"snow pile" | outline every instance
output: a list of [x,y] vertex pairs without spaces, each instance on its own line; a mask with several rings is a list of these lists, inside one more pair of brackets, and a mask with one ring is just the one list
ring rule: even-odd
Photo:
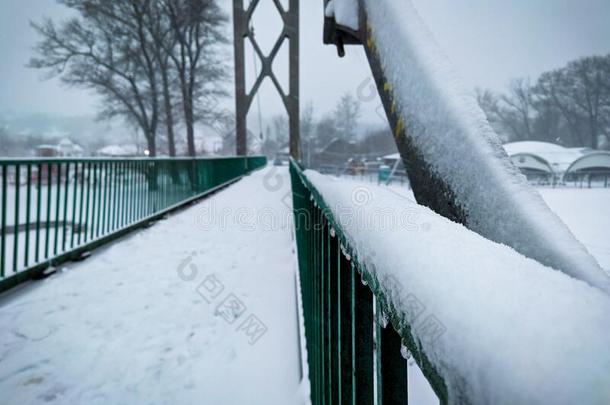
[[334,17],[337,24],[344,26],[358,32],[359,26],[359,12],[358,0],[331,0],[327,5],[325,11],[325,17]]
[[551,212],[538,194],[528,186],[526,180],[511,163],[471,91],[466,91],[449,63],[409,0],[363,0],[375,46],[386,76],[391,85],[397,107],[403,117],[406,133],[435,175],[444,180],[467,218],[469,228],[492,240],[508,245],[525,255],[582,280],[610,293],[610,279],[555,214]]
[[[371,288],[388,298],[391,307],[400,317],[400,328],[410,325],[412,334],[446,383],[450,400],[454,403],[533,404],[610,403],[610,344],[610,297],[597,289],[521,255],[509,247],[492,242],[386,188],[327,177],[307,170],[306,175],[322,196],[354,249],[352,260],[364,265],[372,277]],[[387,226],[364,225],[353,218],[373,218],[380,215],[401,219]]]

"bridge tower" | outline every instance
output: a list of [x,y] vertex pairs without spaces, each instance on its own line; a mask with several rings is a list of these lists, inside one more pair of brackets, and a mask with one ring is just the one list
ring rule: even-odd
[[[264,55],[254,36],[254,28],[250,24],[253,13],[261,0],[251,0],[248,6],[244,9],[244,0],[233,0],[234,42],[235,69],[236,129],[236,151],[238,155],[247,155],[247,115],[264,79],[269,77],[277,90],[287,111],[289,123],[289,147],[291,156],[296,159],[300,159],[299,120],[299,0],[289,0],[288,9],[284,8],[279,0],[262,0],[266,1],[272,1],[282,18],[283,26],[281,33],[269,55]],[[281,86],[272,68],[274,60],[286,39],[289,44],[289,85],[288,94]],[[262,67],[249,93],[246,88],[245,41],[250,41],[254,50],[262,63]]]

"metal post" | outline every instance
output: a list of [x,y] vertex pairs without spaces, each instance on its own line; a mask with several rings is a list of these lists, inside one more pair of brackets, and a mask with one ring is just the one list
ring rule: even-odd
[[290,92],[287,98],[284,97],[289,118],[290,136],[290,154],[296,160],[300,160],[300,117],[299,98],[300,94],[299,77],[300,72],[299,63],[299,0],[290,0],[289,10],[284,19],[286,24],[285,31],[289,40],[289,68]]
[[[290,155],[297,160],[301,157],[299,149],[300,144],[299,133],[300,124],[299,113],[299,0],[289,0],[289,10],[284,10],[280,2],[276,0],[264,0],[272,1],[281,16],[284,27],[269,55],[264,55],[254,36],[253,30],[250,26],[251,17],[260,0],[250,0],[249,6],[244,11],[244,0],[233,0],[234,39],[235,77],[236,119],[235,127],[236,135],[236,153],[243,156],[247,154],[247,115],[254,99],[263,81],[267,76],[271,79],[279,94],[287,111],[289,120],[290,142]],[[262,68],[250,92],[246,92],[245,73],[245,43],[246,37],[251,43],[254,50],[262,62]],[[274,61],[285,39],[289,41],[289,94],[284,91],[272,68]]]

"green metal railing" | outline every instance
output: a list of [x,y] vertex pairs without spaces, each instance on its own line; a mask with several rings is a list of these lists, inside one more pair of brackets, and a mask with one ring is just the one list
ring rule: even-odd
[[[379,283],[359,261],[347,238],[320,194],[308,180],[297,163],[291,161],[290,171],[291,177],[301,293],[302,297],[309,376],[311,387],[311,399],[314,404],[408,404],[407,361],[402,354],[408,349],[426,377],[442,403],[448,402],[445,385],[411,335],[408,325],[396,328],[401,318],[379,287]],[[393,327],[387,327],[388,321]]]
[[45,269],[75,257],[183,204],[213,191],[266,164],[266,157],[231,157],[227,158],[195,159],[34,159],[0,160],[0,291],[6,290],[24,280],[35,276]]

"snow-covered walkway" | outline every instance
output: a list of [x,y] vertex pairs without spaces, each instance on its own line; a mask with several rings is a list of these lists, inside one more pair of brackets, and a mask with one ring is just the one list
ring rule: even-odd
[[86,261],[69,265],[58,274],[3,297],[0,302],[0,403],[7,404],[55,403],[68,404],[243,404],[250,403],[283,404],[299,403],[299,347],[295,298],[295,266],[291,237],[290,184],[286,169],[268,168],[254,173],[208,199],[96,252]]

